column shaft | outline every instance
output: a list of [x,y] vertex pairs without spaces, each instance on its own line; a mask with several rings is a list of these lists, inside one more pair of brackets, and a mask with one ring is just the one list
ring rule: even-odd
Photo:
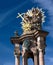
[[16,55],[15,56],[15,65],[20,65],[20,57]]
[[34,54],[34,65],[38,65],[38,59],[37,54]]
[[44,55],[42,51],[39,51],[39,65],[44,65]]
[[23,63],[23,65],[27,65],[27,59],[25,55],[22,59]]

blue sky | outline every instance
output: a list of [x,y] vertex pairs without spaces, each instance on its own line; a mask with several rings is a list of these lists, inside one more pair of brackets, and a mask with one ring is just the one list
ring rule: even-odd
[[[14,31],[18,30],[18,34],[20,35],[22,33],[21,24],[20,25],[21,19],[16,19],[17,14],[18,12],[21,13],[28,11],[27,10],[32,8],[33,7],[38,7],[43,9],[43,11],[45,11],[46,18],[45,21],[42,26],[43,30],[45,30],[49,32],[49,33],[46,39],[47,49],[46,47],[45,61],[45,65],[51,65],[49,64],[53,65],[53,0],[0,0],[0,65],[14,65],[14,52],[13,54],[14,50],[14,46],[11,44],[10,39],[11,36],[14,36]],[[30,63],[31,60],[29,60],[29,63]],[[30,64],[28,65],[32,65],[32,63]],[[22,65],[22,61],[21,64]]]

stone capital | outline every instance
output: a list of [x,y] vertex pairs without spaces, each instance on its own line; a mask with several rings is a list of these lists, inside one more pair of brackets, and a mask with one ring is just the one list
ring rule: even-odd
[[39,50],[38,48],[39,52],[42,52],[44,50],[39,48]]
[[39,47],[38,51],[43,53],[44,55],[45,53],[45,49],[40,49]]
[[14,54],[15,58],[20,58],[20,55],[15,55]]
[[16,49],[14,51],[14,55],[20,55],[20,50]]
[[31,50],[33,53],[33,55],[37,55],[37,47],[32,47]]

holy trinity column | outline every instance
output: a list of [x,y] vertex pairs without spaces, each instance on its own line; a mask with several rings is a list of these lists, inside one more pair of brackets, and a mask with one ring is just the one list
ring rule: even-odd
[[[47,32],[43,30],[42,29],[42,25],[44,22],[45,16],[44,15],[44,11],[43,13],[42,9],[40,9],[37,7],[38,8],[33,8],[29,10],[25,13],[20,14],[19,12],[17,18],[19,18],[19,16],[22,20],[21,24],[23,32],[22,35],[19,36],[17,31],[15,32],[15,36],[11,37],[11,41],[14,45],[15,46],[14,50],[15,60],[15,65],[20,65],[20,56],[22,56],[22,65],[28,65],[27,59],[28,60],[30,58],[32,58],[33,59],[34,65],[45,65],[44,58],[46,43],[46,37],[48,33],[49,32]],[[20,51],[20,47],[21,45],[21,49]]]

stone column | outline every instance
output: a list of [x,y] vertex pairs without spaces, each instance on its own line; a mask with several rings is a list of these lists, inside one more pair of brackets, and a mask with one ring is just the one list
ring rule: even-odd
[[15,56],[15,65],[20,65],[20,56],[16,55]]
[[44,39],[43,37],[38,37],[37,40],[38,49],[39,53],[39,65],[44,65],[44,53],[43,52],[45,48]]
[[38,65],[38,59],[37,54],[34,54],[34,65]]
[[21,65],[27,65],[27,58],[26,53],[22,52],[22,62],[23,64]]
[[19,44],[16,43],[15,46],[14,54],[15,56],[15,65],[20,65],[20,53]]
[[22,58],[23,64],[23,65],[27,65],[27,58],[25,57]]
[[33,52],[34,58],[34,65],[38,65],[38,60],[39,62],[38,58],[38,54],[36,49],[34,54]]
[[36,41],[33,41],[32,45],[30,49],[33,53],[34,59],[34,65],[38,65],[39,62],[38,57],[37,45],[35,44],[37,44]]
[[44,65],[44,55],[42,49],[39,49],[39,65]]

